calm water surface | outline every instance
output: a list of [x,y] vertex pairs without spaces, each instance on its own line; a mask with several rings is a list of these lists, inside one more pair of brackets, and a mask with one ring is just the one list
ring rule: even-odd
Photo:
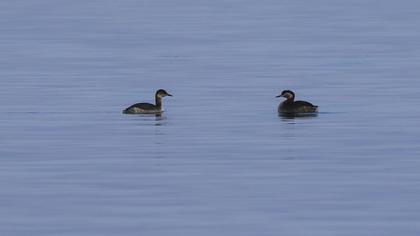
[[[420,92],[420,1],[367,0],[341,1],[326,0],[314,1],[257,1],[129,0],[107,1],[21,1],[3,0],[0,6],[0,235],[85,236],[128,235],[239,235],[243,236],[306,235],[334,236],[341,235],[420,235],[420,148],[419,144]],[[276,109],[280,100],[274,98],[283,88],[296,91],[298,99],[308,100],[320,106],[321,113],[314,117],[290,119],[277,116]],[[136,102],[153,100],[154,90],[163,87],[175,96],[165,99],[166,112],[163,117],[128,115],[121,114],[122,109]]]

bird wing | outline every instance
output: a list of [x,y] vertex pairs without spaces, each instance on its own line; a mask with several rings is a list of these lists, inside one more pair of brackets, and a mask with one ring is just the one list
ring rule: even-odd
[[135,103],[137,104],[132,105],[125,110],[128,110],[134,108],[144,109],[149,110],[155,109],[156,107],[155,105],[148,103]]

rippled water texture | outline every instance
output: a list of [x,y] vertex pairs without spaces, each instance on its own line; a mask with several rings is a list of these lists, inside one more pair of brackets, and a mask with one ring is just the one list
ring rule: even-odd
[[[261,1],[125,0],[110,1],[54,0],[26,1],[2,0],[0,7],[0,235],[81,236],[133,235],[162,236],[170,235],[311,236],[363,235],[370,236],[420,235],[420,149],[419,142],[420,92],[420,2],[405,0],[299,1],[265,0]],[[278,117],[277,106],[282,99],[273,98],[286,88],[295,91],[298,98],[319,105],[320,114],[308,117]],[[166,112],[160,117],[121,114],[122,109],[136,102],[151,102],[157,88],[164,88],[175,96],[164,99]]]

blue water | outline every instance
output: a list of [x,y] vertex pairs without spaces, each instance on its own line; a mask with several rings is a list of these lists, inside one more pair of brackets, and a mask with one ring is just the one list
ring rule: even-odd
[[[292,1],[283,0],[243,1],[144,0],[92,1],[25,1],[3,0],[0,6],[0,235],[11,236],[35,235],[46,236],[168,235],[313,236],[362,235],[371,236],[420,235],[420,148],[419,144],[420,92],[420,2],[412,0]],[[273,98],[285,89],[295,90],[298,99],[307,100],[319,106],[321,112],[315,117],[289,119],[277,115],[277,106],[282,99]],[[162,117],[129,115],[120,114],[122,109],[136,102],[153,102],[154,91],[162,87],[175,96],[164,100],[166,111]]]

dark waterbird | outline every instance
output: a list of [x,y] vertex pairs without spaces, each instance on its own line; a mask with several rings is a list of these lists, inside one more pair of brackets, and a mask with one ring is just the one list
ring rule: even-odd
[[160,89],[156,91],[155,98],[155,104],[147,103],[137,103],[123,110],[124,115],[125,114],[159,114],[163,112],[163,102],[162,104],[163,97],[169,96],[173,96],[167,92],[163,89]]
[[306,101],[294,101],[295,97],[295,93],[290,90],[285,90],[279,95],[275,97],[283,97],[287,99],[281,103],[278,107],[278,112],[281,114],[297,115],[299,114],[316,113],[318,110],[318,106],[316,106]]

